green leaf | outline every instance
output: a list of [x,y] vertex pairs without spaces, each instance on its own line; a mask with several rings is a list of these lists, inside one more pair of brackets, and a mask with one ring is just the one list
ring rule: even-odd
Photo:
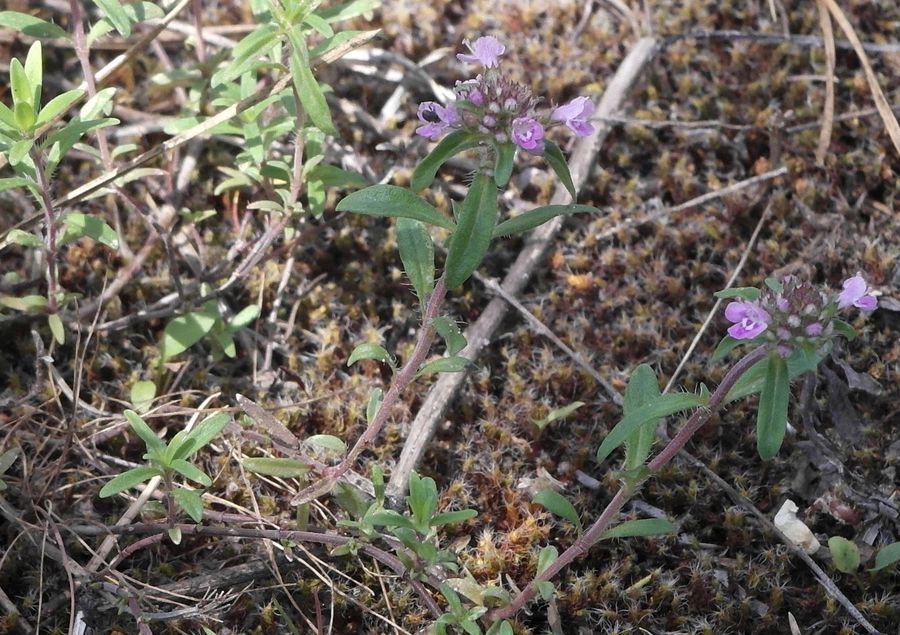
[[229,358],[234,358],[236,355],[236,344],[235,344],[232,332],[215,329],[212,334],[213,341],[221,348],[222,353]]
[[321,88],[310,67],[308,51],[301,35],[294,31],[289,31],[288,36],[291,43],[290,69],[296,94],[312,122],[323,132],[330,134],[334,133],[334,126],[328,105]]
[[365,515],[366,521],[375,526],[397,527],[412,528],[412,524],[409,519],[393,510],[385,509],[375,510]]
[[35,109],[34,98],[34,89],[26,73],[23,65],[17,58],[13,58],[10,63],[10,88],[13,100],[13,105],[18,106],[24,104],[31,106],[30,110],[33,115]]
[[198,492],[179,487],[173,492],[173,496],[177,505],[184,511],[197,523],[202,522],[203,512],[203,505],[201,496]]
[[336,210],[358,213],[378,217],[398,217],[415,219],[428,224],[442,227],[451,230],[455,229],[456,225],[432,206],[407,189],[391,185],[380,184],[371,186],[348,195],[337,204]]
[[[73,120],[58,130],[51,134],[43,144],[43,147],[50,147],[51,151],[48,163],[51,167],[57,165],[61,159],[79,140],[83,135],[89,132],[118,124],[120,120],[113,118],[100,119],[83,121],[79,120]],[[54,151],[53,145],[57,145]]]
[[422,222],[407,218],[398,218],[396,226],[396,231],[399,251],[404,270],[413,285],[420,302],[423,306],[434,287],[435,270],[433,241],[426,227]]
[[708,394],[677,393],[661,395],[651,403],[639,407],[623,417],[613,428],[605,438],[597,452],[597,461],[601,462],[607,458],[612,451],[620,445],[636,430],[646,423],[679,412],[707,405],[709,398]]
[[318,12],[321,17],[330,23],[341,21],[369,13],[381,5],[380,0],[353,0],[347,3],[337,4],[323,9]]
[[494,237],[507,236],[528,231],[537,227],[557,216],[581,213],[600,213],[604,211],[590,206],[570,204],[571,205],[552,205],[542,206],[506,220],[497,225],[492,232]]
[[44,296],[34,295],[22,296],[24,297],[4,296],[0,296],[0,304],[12,309],[25,312],[42,310],[47,308],[48,304],[48,299]]
[[346,444],[339,438],[333,435],[321,434],[313,435],[303,440],[306,444],[331,450],[341,455],[345,454],[347,450]]
[[[36,119],[35,108],[29,103],[20,102],[14,105],[14,114],[17,127],[20,131],[25,132],[32,130]],[[33,141],[31,138],[26,141]]]
[[204,447],[212,441],[227,425],[231,420],[231,416],[229,413],[219,412],[208,417],[201,422],[192,430],[188,434],[195,442],[194,452]]
[[386,363],[392,367],[395,367],[395,362],[388,352],[381,346],[377,344],[367,342],[356,346],[349,358],[347,362],[347,367],[351,366],[358,361],[365,360],[377,360]]
[[129,410],[125,410],[124,415],[130,426],[144,442],[148,450],[155,450],[161,454],[165,452],[166,445],[135,411]]
[[416,378],[436,373],[449,372],[463,372],[472,362],[466,358],[459,356],[452,356],[435,359],[423,365],[416,374]]
[[174,459],[169,466],[183,476],[206,487],[212,486],[212,482],[211,478],[198,468],[192,464],[183,459]]
[[187,431],[181,430],[175,434],[175,435],[168,443],[163,463],[169,465],[174,459],[185,459],[190,453],[196,449],[197,445],[195,440],[190,437]]
[[33,91],[30,103],[34,106],[35,115],[40,108],[43,76],[42,46],[40,40],[35,40],[29,49],[24,66],[24,70]]
[[444,341],[449,355],[454,356],[466,347],[467,342],[461,331],[455,321],[443,316],[433,319],[432,326],[438,334]]
[[897,541],[882,548],[876,555],[875,562],[875,566],[868,571],[874,572],[882,569],[900,561],[900,541]]
[[503,143],[495,146],[496,151],[496,155],[494,171],[494,180],[497,187],[501,188],[505,187],[508,183],[512,173],[514,160],[517,147],[514,143]]
[[130,394],[130,400],[136,411],[140,413],[144,413],[150,409],[153,400],[156,394],[156,386],[153,381],[138,381],[131,387]]
[[836,568],[840,571],[846,573],[852,573],[856,572],[860,564],[860,556],[858,547],[851,541],[840,536],[834,536],[828,539],[828,545]]
[[171,527],[167,530],[167,534],[173,544],[178,545],[181,543],[182,537],[182,532],[180,527]]
[[771,277],[767,277],[764,281],[767,287],[777,293],[781,293],[783,290],[783,283],[776,278]]
[[0,179],[0,192],[11,189],[22,187],[36,186],[35,182],[28,178],[22,177],[9,177]]
[[501,622],[496,622],[491,626],[486,635],[514,635],[514,631],[511,625],[506,619]]
[[436,527],[448,524],[454,524],[464,522],[476,517],[478,514],[477,510],[471,509],[462,510],[439,513],[433,516],[430,523],[431,527]]
[[131,469],[117,476],[103,486],[99,493],[99,498],[105,498],[126,490],[131,488],[156,476],[161,476],[160,471],[154,467],[143,466]]
[[0,122],[5,128],[7,134],[18,131],[19,125],[12,110],[0,101]]
[[80,109],[78,118],[83,121],[88,121],[100,116],[108,116],[112,110],[112,101],[117,90],[115,87],[107,87],[97,92],[85,102]]
[[0,26],[6,27],[23,33],[29,37],[51,39],[56,38],[71,39],[68,33],[63,29],[51,23],[36,17],[26,14],[14,11],[2,11],[0,14]]
[[768,365],[762,390],[760,396],[757,417],[757,447],[759,455],[764,461],[775,457],[782,444],[785,433],[787,421],[788,405],[790,397],[790,381],[787,364],[777,352],[772,352],[768,358]]
[[213,327],[218,318],[205,312],[193,312],[182,316],[175,318],[166,326],[161,347],[162,360],[166,361],[183,352],[203,338]]
[[544,489],[536,494],[533,498],[533,502],[542,506],[555,515],[567,520],[575,526],[580,535],[582,532],[582,523],[579,515],[574,506],[563,496],[554,490],[550,489]]
[[304,17],[303,22],[311,27],[325,38],[329,38],[334,36],[334,32],[326,20],[317,14],[311,13]]
[[553,583],[549,581],[535,581],[535,587],[543,600],[549,602],[555,594],[556,589]]
[[461,205],[458,226],[450,238],[445,266],[444,278],[448,289],[453,289],[464,283],[481,263],[488,251],[497,217],[497,190],[492,178],[484,174],[478,174],[471,185],[467,194]]
[[65,329],[59,314],[53,313],[48,315],[48,325],[55,340],[59,345],[63,345],[65,342]]
[[244,467],[254,473],[285,478],[304,477],[308,474],[311,468],[310,466],[294,459],[286,458],[245,458],[241,461]]
[[411,471],[409,479],[409,494],[406,498],[409,508],[418,527],[427,527],[433,518],[437,503],[437,489],[435,481],[429,477],[420,477],[416,471]]
[[371,424],[380,408],[383,401],[383,392],[381,388],[374,388],[371,393],[367,404],[366,415],[367,423]]
[[[634,371],[631,376],[625,392],[623,404],[623,413],[626,417],[643,406],[654,403],[660,396],[657,378],[652,368],[646,364],[641,364]],[[625,439],[625,453],[624,470],[635,470],[643,465],[648,457],[655,439],[659,419],[651,419],[645,422]]]
[[229,321],[229,328],[235,331],[248,326],[255,320],[256,320],[260,313],[260,307],[257,305],[251,305],[241,310],[241,311]]
[[[165,14],[161,8],[150,2],[135,2],[137,3],[122,5],[122,8],[126,14],[129,21],[133,24],[163,17]],[[91,28],[87,36],[87,43],[88,47],[92,46],[96,39],[103,36],[115,29],[110,18],[102,18],[95,23]]]
[[439,168],[453,156],[478,145],[479,141],[478,135],[462,130],[455,130],[442,139],[428,155],[419,163],[412,174],[410,186],[414,192],[420,192],[430,185],[433,181]]
[[320,163],[311,169],[308,174],[309,181],[319,181],[325,187],[354,188],[359,188],[366,187],[369,183],[368,179],[358,173],[342,169],[332,165],[324,164]]
[[31,248],[43,248],[43,241],[37,236],[29,232],[14,228],[9,231],[6,239],[8,243],[15,244]]
[[566,160],[559,146],[553,142],[545,141],[543,154],[544,158],[571,195],[573,201],[577,199],[577,192]]
[[30,138],[26,138],[14,143],[7,154],[9,162],[14,167],[19,165],[28,155],[34,144],[34,140]]
[[558,556],[558,550],[553,545],[542,548],[538,556],[537,570],[535,574],[539,575],[545,571],[551,564],[557,560]]
[[760,295],[759,289],[752,287],[734,287],[719,291],[714,293],[714,296],[720,299],[729,299],[736,298],[748,301],[755,301],[759,299]]
[[40,127],[49,122],[57,116],[64,112],[84,95],[84,91],[79,89],[75,89],[63,93],[50,100],[40,111],[35,124],[36,127]]
[[67,227],[66,236],[62,239],[64,243],[77,238],[88,237],[112,249],[118,249],[118,237],[115,231],[107,224],[99,218],[81,213],[69,213],[63,217],[62,222]]
[[715,363],[727,357],[730,352],[740,345],[749,343],[749,340],[740,340],[726,334],[717,346],[713,354],[710,358],[710,363]]
[[126,38],[131,35],[131,22],[123,7],[118,0],[93,0],[94,4],[101,8],[120,35]]
[[19,454],[19,449],[13,448],[0,455],[0,475],[5,474],[9,468],[13,465]]
[[574,412],[586,403],[577,401],[567,405],[550,411],[547,416],[540,419],[530,418],[530,422],[542,430],[548,425],[553,422],[565,418]]
[[[768,371],[768,359],[763,359],[748,370],[735,384],[729,391],[725,400],[726,404],[741,398],[757,393],[761,391]],[[798,347],[787,360],[789,375],[791,380],[807,372],[814,371],[821,359],[814,346]]]
[[851,341],[857,337],[857,334],[855,330],[850,324],[845,321],[836,318],[831,321],[831,324],[836,332],[844,337],[848,340]]
[[223,69],[215,73],[210,81],[213,88],[225,83],[230,82],[243,75],[273,47],[279,42],[279,30],[277,24],[267,23],[259,26],[240,41],[232,51],[232,61]]
[[604,532],[598,540],[604,540],[614,538],[641,537],[669,534],[676,532],[673,524],[666,519],[653,518],[651,519],[642,519],[626,521]]

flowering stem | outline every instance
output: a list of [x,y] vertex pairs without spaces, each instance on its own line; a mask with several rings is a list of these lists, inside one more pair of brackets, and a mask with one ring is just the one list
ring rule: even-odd
[[323,479],[314,485],[300,492],[291,503],[296,505],[308,501],[330,490],[336,480],[349,470],[362,452],[377,436],[389,418],[392,409],[402,393],[414,380],[419,369],[427,358],[435,333],[432,322],[438,316],[446,296],[446,286],[442,275],[438,280],[425,307],[414,350],[402,368],[395,374],[392,383],[371,423],[360,437],[340,464],[323,470]]
[[39,187],[41,194],[41,201],[44,212],[46,229],[45,236],[48,284],[48,308],[51,313],[57,313],[57,293],[58,289],[57,270],[57,229],[56,225],[57,215],[50,194],[50,187],[42,161],[42,157],[32,148],[30,155],[34,165]]
[[[489,612],[486,617],[492,621],[510,618],[535,596],[537,591],[536,583],[553,579],[561,570],[583,555],[598,541],[627,501],[639,490],[645,478],[631,483],[624,483],[602,513],[587,531],[581,536],[548,567],[513,598],[509,605]],[[762,346],[752,351],[736,363],[728,372],[719,386],[711,396],[707,407],[696,410],[682,429],[648,465],[651,472],[657,471],[668,463],[685,446],[687,442],[723,403],[728,393],[740,377],[755,364],[768,354],[768,347]]]

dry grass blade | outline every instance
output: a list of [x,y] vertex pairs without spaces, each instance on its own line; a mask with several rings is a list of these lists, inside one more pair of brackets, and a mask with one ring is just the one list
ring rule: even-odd
[[822,166],[830,144],[834,120],[835,94],[835,77],[836,57],[834,37],[831,20],[828,9],[823,0],[816,0],[819,13],[820,25],[822,29],[826,56],[826,92],[822,120],[822,125],[815,155],[817,165]]
[[900,155],[900,126],[878,82],[867,55],[853,27],[842,10],[834,0],[820,0],[828,9],[832,16],[851,43],[862,65],[876,106],[899,157]]

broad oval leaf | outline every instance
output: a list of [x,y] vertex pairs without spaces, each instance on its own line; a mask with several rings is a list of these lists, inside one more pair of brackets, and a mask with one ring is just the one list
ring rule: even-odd
[[606,531],[601,535],[600,540],[615,538],[637,537],[661,535],[674,533],[675,529],[674,525],[666,519],[656,518],[650,519],[640,519],[627,521]]
[[444,341],[449,355],[454,356],[466,347],[467,342],[456,322],[445,316],[441,316],[432,320],[432,326]]
[[709,400],[709,394],[678,393],[661,395],[652,402],[635,409],[616,424],[606,437],[597,452],[597,461],[601,462],[607,458],[612,451],[620,445],[636,430],[647,422],[679,412],[706,405]]
[[411,282],[423,307],[434,286],[435,270],[433,241],[425,225],[419,221],[407,218],[398,218],[396,226],[396,231],[399,251],[404,270]]
[[543,548],[539,553],[536,573],[539,575],[545,570],[554,562],[558,559],[558,551],[555,546],[550,545]]
[[484,174],[477,174],[465,198],[460,206],[459,222],[449,241],[444,275],[447,288],[452,289],[464,283],[481,263],[488,251],[497,217],[497,190],[492,178]]
[[161,475],[160,471],[154,467],[145,466],[131,469],[117,476],[103,486],[99,493],[99,498],[105,498],[126,490],[131,488],[152,478]]
[[303,477],[307,475],[311,468],[309,465],[293,459],[287,458],[271,458],[263,457],[261,458],[245,458],[241,461],[244,467],[254,473],[285,478]]
[[161,347],[162,360],[166,361],[183,352],[201,340],[213,327],[216,321],[216,316],[203,312],[194,312],[175,318],[166,326]]
[[410,185],[413,191],[420,192],[430,185],[433,181],[439,168],[453,156],[478,145],[479,136],[464,130],[455,130],[442,139],[435,147],[418,165],[414,170]]
[[67,229],[63,242],[78,238],[88,237],[112,249],[118,249],[118,237],[115,231],[102,220],[94,216],[78,213],[71,213],[64,216],[62,220]]
[[203,505],[201,496],[198,492],[180,487],[173,492],[173,496],[177,505],[184,511],[197,523],[202,522],[203,509]]
[[787,363],[776,351],[769,355],[767,369],[759,401],[757,416],[757,447],[760,458],[767,460],[774,458],[781,446],[784,438],[787,421],[788,406],[790,395],[790,381]]
[[453,231],[456,226],[453,222],[444,216],[435,208],[405,188],[384,184],[371,186],[350,194],[341,200],[336,207],[336,211],[345,211],[380,217],[388,217],[411,218],[428,224],[442,227]]
[[135,382],[130,391],[130,399],[132,404],[137,412],[143,413],[150,409],[153,400],[156,395],[156,384],[151,381],[143,380]]
[[557,216],[581,213],[600,213],[604,211],[591,206],[570,204],[571,205],[549,205],[539,207],[504,221],[497,225],[493,232],[494,237],[507,236],[528,231],[537,227]]
[[554,490],[550,489],[546,489],[537,493],[533,498],[533,502],[542,506],[555,515],[567,520],[574,524],[579,534],[582,532],[582,523],[579,514],[573,505],[563,496]]
[[377,344],[367,342],[359,345],[352,352],[347,362],[347,367],[351,366],[358,361],[365,360],[377,360],[388,364],[392,367],[395,367],[395,362],[386,349]]
[[48,325],[55,340],[59,345],[63,345],[65,342],[65,329],[62,320],[58,314],[53,313],[48,315]]
[[341,455],[345,454],[347,450],[346,444],[339,438],[333,435],[321,434],[313,435],[305,439],[303,443],[314,446],[325,448],[333,451]]
[[875,566],[868,571],[874,572],[882,569],[900,561],[900,541],[897,541],[886,546],[879,550],[875,559]]
[[836,568],[840,571],[846,573],[852,573],[856,572],[860,564],[860,555],[858,547],[851,541],[840,536],[834,536],[828,539],[828,545]]
[[543,157],[553,170],[571,195],[573,202],[577,197],[577,192],[569,170],[567,162],[559,146],[553,142],[545,141]]

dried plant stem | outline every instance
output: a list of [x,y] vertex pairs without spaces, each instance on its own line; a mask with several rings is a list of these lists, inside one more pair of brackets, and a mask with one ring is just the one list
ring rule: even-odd
[[58,282],[57,257],[58,253],[57,236],[57,227],[56,223],[58,218],[53,201],[50,196],[50,185],[43,164],[43,158],[33,147],[30,156],[34,164],[41,195],[41,203],[44,211],[46,260],[48,285],[48,308],[51,313],[56,313],[58,309],[57,300]]
[[[510,604],[487,614],[489,619],[497,620],[510,618],[535,596],[537,590],[536,583],[550,580],[576,559],[587,553],[591,546],[598,541],[627,501],[639,490],[643,480],[632,484],[623,484],[620,489],[590,528],[583,534],[547,568],[514,597]],[[747,354],[730,369],[716,390],[711,396],[707,407],[696,410],[681,430],[647,466],[652,472],[656,472],[674,458],[701,426],[705,424],[724,401],[728,393],[742,375],[768,354],[768,348],[760,347]]]
[[291,502],[292,505],[298,505],[313,499],[329,491],[340,477],[350,469],[364,449],[373,442],[389,418],[392,409],[402,393],[414,380],[419,369],[426,360],[434,338],[435,332],[431,322],[439,315],[446,296],[446,288],[443,275],[441,276],[429,298],[424,310],[414,350],[401,369],[396,373],[375,417],[341,463],[325,470],[322,478],[319,482],[297,494]]

